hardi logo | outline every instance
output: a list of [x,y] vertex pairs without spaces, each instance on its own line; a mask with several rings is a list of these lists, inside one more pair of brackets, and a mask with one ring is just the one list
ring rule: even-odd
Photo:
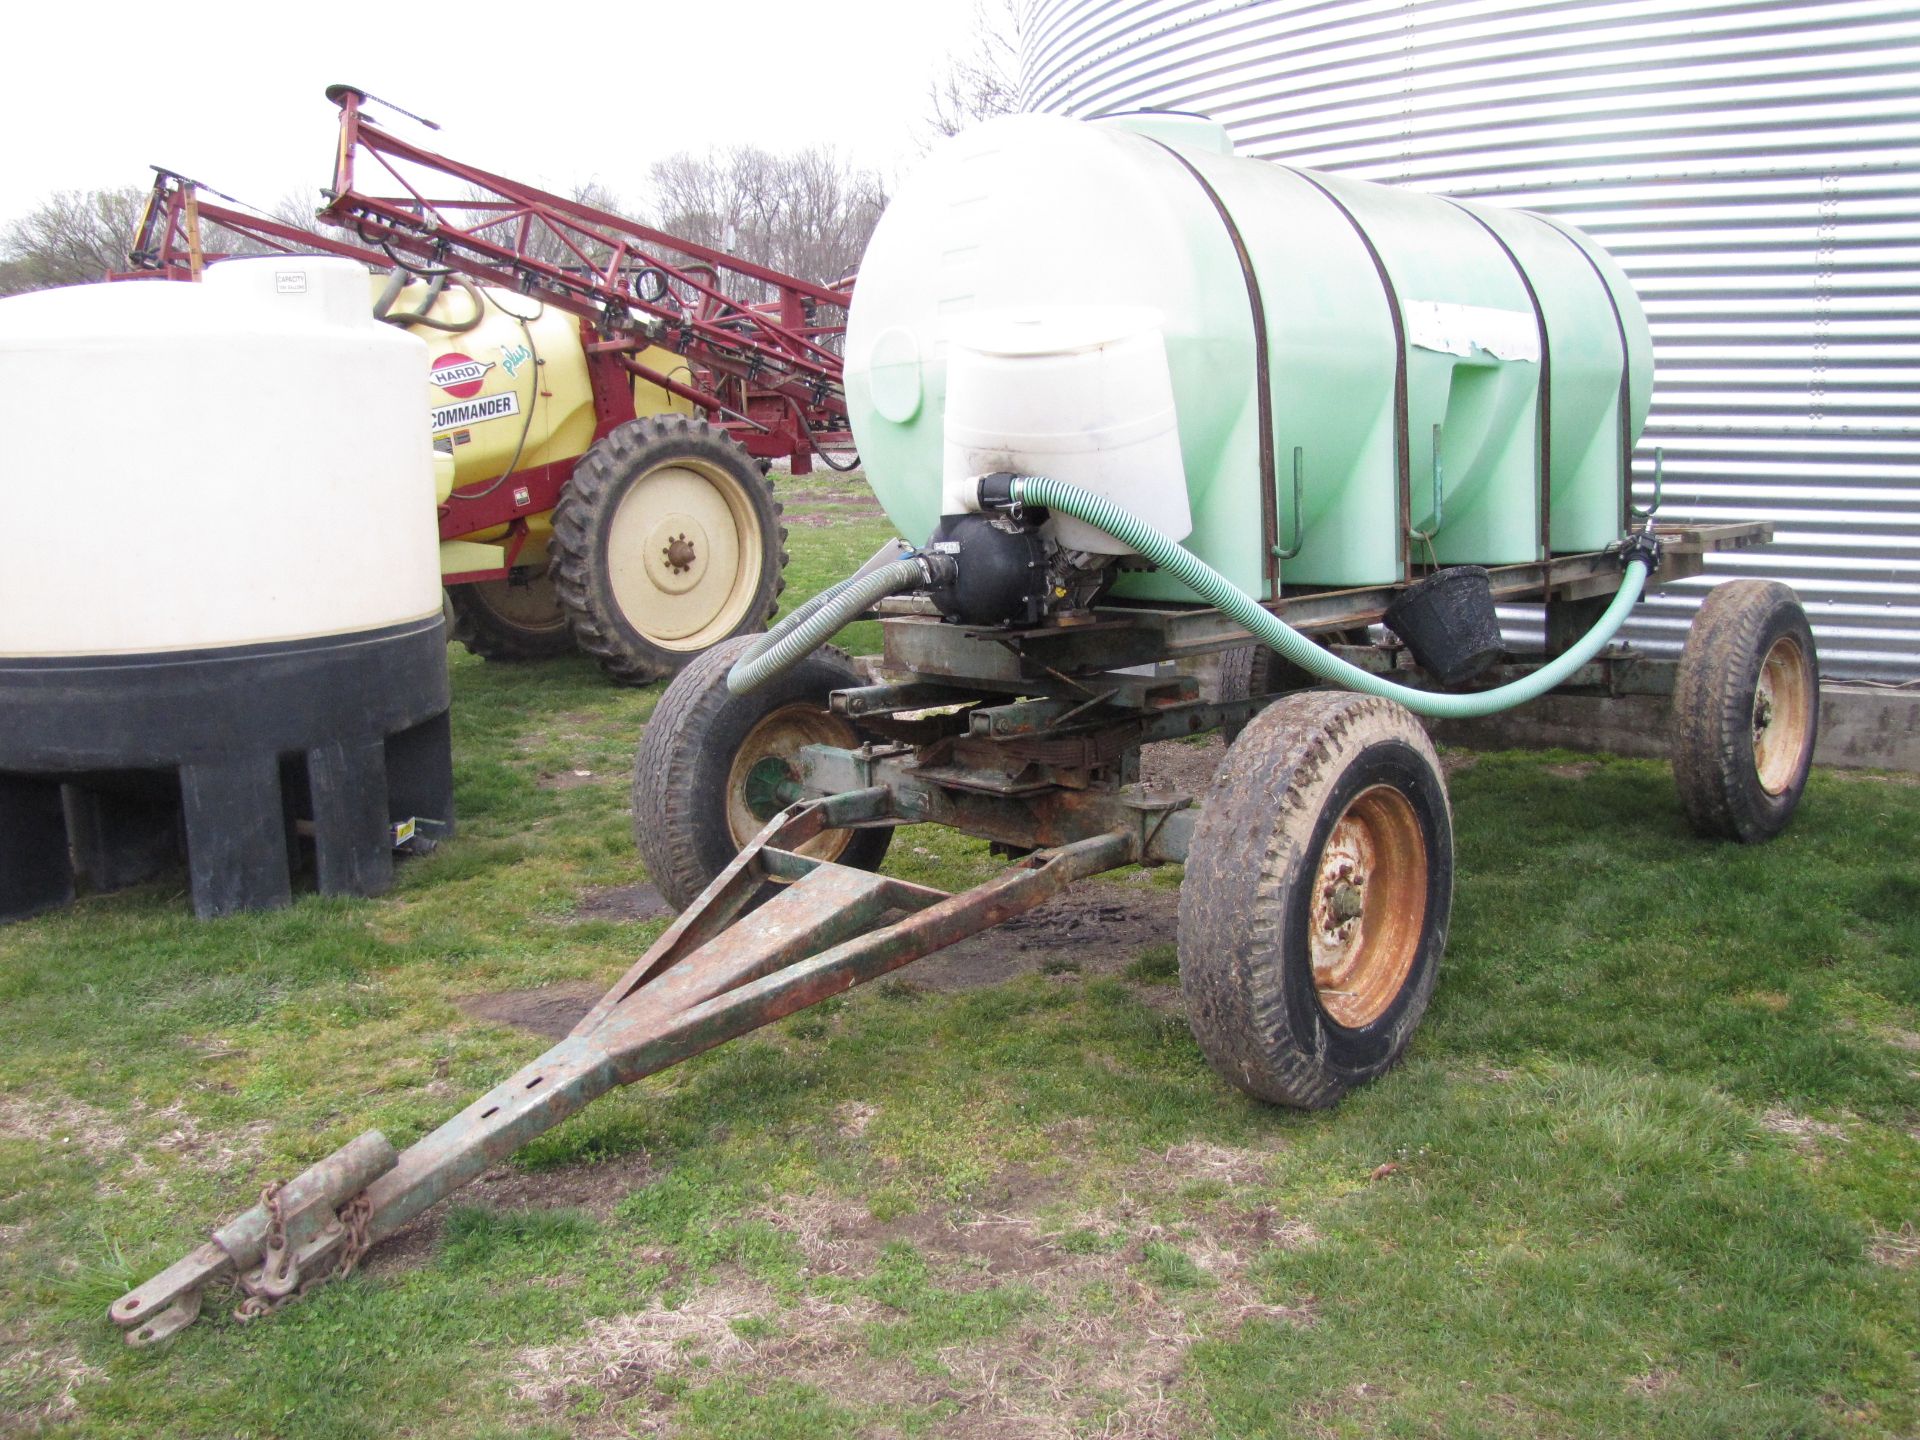
[[438,357],[434,362],[430,376],[432,383],[454,397],[464,399],[473,397],[480,391],[485,375],[493,366],[493,362],[479,362],[462,353],[452,352]]

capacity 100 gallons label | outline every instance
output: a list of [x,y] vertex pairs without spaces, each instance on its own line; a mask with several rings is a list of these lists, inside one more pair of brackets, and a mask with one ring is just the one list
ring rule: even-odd
[[459,427],[519,414],[519,398],[516,392],[508,392],[436,407],[431,412],[431,429],[437,434]]

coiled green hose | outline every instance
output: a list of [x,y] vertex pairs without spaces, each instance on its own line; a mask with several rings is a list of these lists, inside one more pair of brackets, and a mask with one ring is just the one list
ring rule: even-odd
[[1640,597],[1649,573],[1647,561],[1631,555],[1619,592],[1594,627],[1568,651],[1520,680],[1489,690],[1463,693],[1432,692],[1397,684],[1343,660],[1280,620],[1208,565],[1119,506],[1074,484],[1040,476],[1021,476],[1010,483],[1013,501],[1057,511],[1089,524],[1133,548],[1285,658],[1318,677],[1353,690],[1394,700],[1419,715],[1447,719],[1482,717],[1540,697],[1588,662],[1617,632]]
[[730,693],[746,695],[793,666],[884,597],[924,586],[928,571],[918,559],[907,558],[890,563],[866,575],[849,577],[809,600],[759,640],[728,670],[727,683]]

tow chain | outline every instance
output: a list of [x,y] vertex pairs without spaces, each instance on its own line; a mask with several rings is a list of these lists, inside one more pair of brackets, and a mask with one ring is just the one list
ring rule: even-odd
[[233,1313],[236,1321],[247,1324],[281,1305],[291,1292],[289,1281],[292,1270],[292,1258],[286,1239],[280,1196],[284,1182],[274,1180],[263,1188],[260,1199],[268,1214],[269,1220],[258,1281],[244,1275],[238,1282],[246,1294]]
[[311,1288],[327,1278],[350,1276],[370,1244],[368,1234],[373,1205],[363,1190],[338,1210],[335,1220],[347,1231],[345,1240],[335,1253],[331,1265],[303,1278],[297,1271],[293,1249],[288,1240],[280,1198],[284,1182],[273,1181],[261,1190],[261,1201],[270,1217],[259,1272],[243,1276],[237,1281],[245,1295],[233,1312],[234,1319],[243,1325],[268,1314],[305,1295]]
[[339,1220],[347,1228],[347,1238],[337,1255],[335,1272],[340,1279],[350,1276],[370,1244],[368,1233],[373,1204],[364,1190],[348,1202],[338,1213]]

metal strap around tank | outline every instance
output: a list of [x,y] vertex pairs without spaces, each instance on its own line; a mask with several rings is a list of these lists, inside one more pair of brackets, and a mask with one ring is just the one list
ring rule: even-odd
[[1632,465],[1630,351],[1624,321],[1612,289],[1598,263],[1585,247],[1557,221],[1536,212],[1526,212],[1546,223],[1572,246],[1593,272],[1608,303],[1615,322],[1621,349],[1621,367],[1618,401],[1618,443],[1621,501],[1621,525],[1623,532],[1632,526]]
[[1544,310],[1529,275],[1511,248],[1484,218],[1452,197],[1438,197],[1447,200],[1481,227],[1505,254],[1526,292],[1535,315],[1540,347],[1540,375],[1536,401],[1537,457],[1537,481],[1540,507],[1539,526],[1539,558],[1544,559],[1550,555],[1551,483],[1550,415],[1551,389],[1551,345]]
[[1403,578],[1410,578],[1411,553],[1407,543],[1412,526],[1411,510],[1410,431],[1410,387],[1405,320],[1402,305],[1382,255],[1354,213],[1311,173],[1289,166],[1277,165],[1318,190],[1343,216],[1356,233],[1373,264],[1388,305],[1396,344],[1394,397],[1395,417],[1396,468],[1401,514],[1399,543]]
[[1263,296],[1252,259],[1238,226],[1222,198],[1197,167],[1173,147],[1155,139],[1155,143],[1184,168],[1200,187],[1219,217],[1235,251],[1242,274],[1250,306],[1255,353],[1256,395],[1258,426],[1258,473],[1261,490],[1262,542],[1262,568],[1269,599],[1280,599],[1279,539],[1277,501],[1277,476],[1268,337]]

